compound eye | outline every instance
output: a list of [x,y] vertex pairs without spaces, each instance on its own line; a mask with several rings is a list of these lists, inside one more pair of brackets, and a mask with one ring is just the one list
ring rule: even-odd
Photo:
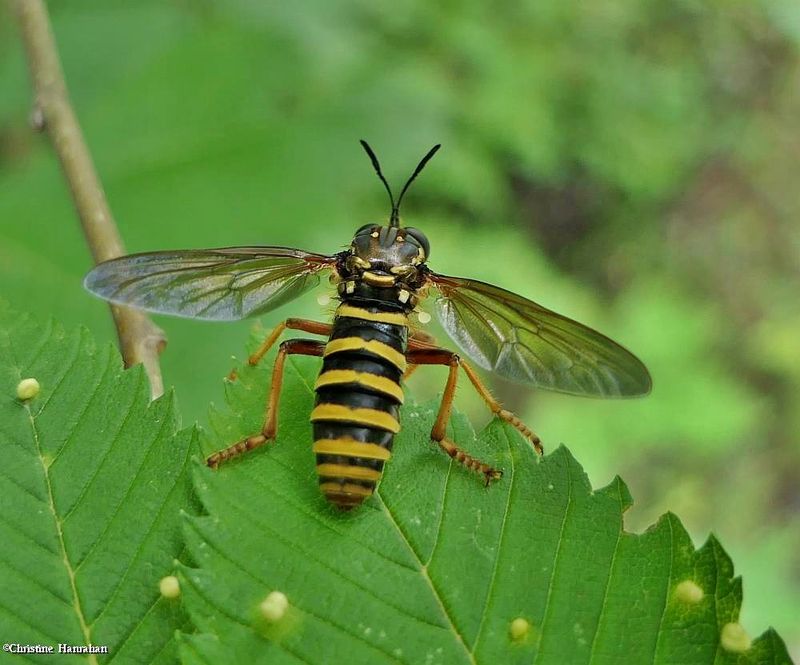
[[403,229],[406,233],[407,237],[410,236],[415,241],[417,245],[423,249],[425,255],[423,259],[428,259],[430,252],[430,244],[425,234],[421,231],[413,227],[407,227]]

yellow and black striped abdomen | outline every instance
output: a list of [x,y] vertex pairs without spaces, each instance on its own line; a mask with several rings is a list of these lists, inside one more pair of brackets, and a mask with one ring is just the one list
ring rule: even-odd
[[399,430],[399,409],[404,396],[399,382],[405,369],[405,355],[407,336],[404,313],[373,307],[365,308],[344,304],[338,309],[330,338],[326,346],[322,370],[315,384],[316,404],[311,416],[314,433],[314,443],[320,486],[329,501],[344,509],[359,505],[373,493],[382,474],[384,462],[389,459],[394,436]]

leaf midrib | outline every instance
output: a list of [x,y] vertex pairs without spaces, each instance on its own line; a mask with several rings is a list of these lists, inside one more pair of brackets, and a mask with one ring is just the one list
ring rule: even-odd
[[[72,607],[77,617],[83,636],[85,645],[92,644],[91,631],[86,621],[77,588],[75,572],[69,559],[59,518],[56,509],[48,467],[42,454],[40,440],[34,417],[27,402],[24,406],[27,414],[38,459],[41,466],[47,492],[47,503],[55,526],[61,557],[68,576],[72,598]],[[87,662],[93,665],[98,663],[96,655],[87,653]]]
[[[30,427],[32,440],[41,469],[47,494],[46,502],[55,526],[59,552],[68,577],[72,599],[71,609],[75,612],[85,643],[91,645],[91,631],[86,622],[77,588],[74,570],[68,556],[61,525],[56,508],[49,469],[42,452],[40,438],[30,401],[25,401],[22,406],[25,410]],[[59,386],[73,368],[80,354],[80,337],[75,342],[74,354],[58,382]],[[17,368],[21,371],[21,366],[15,353],[10,334],[6,334],[9,351]],[[98,663],[96,655],[87,653],[87,662],[93,665]],[[37,413],[41,413],[55,392],[55,387],[45,402]],[[46,340],[37,350],[35,357],[37,358],[46,346]],[[42,336],[45,340],[50,339],[53,326],[49,325],[48,334]]]
[[[599,636],[603,627],[603,622],[606,617],[606,609],[608,606],[608,595],[614,575],[617,557],[624,532],[624,528],[622,522],[620,524],[611,559],[609,563],[609,571],[604,591],[600,612],[589,652],[589,664],[593,663],[595,658],[595,647]],[[618,485],[618,493],[619,505],[623,506],[622,494]]]
[[455,622],[434,583],[420,557],[405,534],[402,530],[394,516],[379,494],[375,494],[376,498],[380,501],[386,515],[409,550],[412,554],[419,567],[418,572],[429,587],[433,597],[440,608],[457,642],[464,650],[465,655],[469,663],[473,665],[477,665],[473,655],[467,647],[463,636],[456,626]]

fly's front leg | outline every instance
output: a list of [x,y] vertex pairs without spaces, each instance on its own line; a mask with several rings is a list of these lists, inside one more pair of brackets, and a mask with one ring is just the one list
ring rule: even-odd
[[492,481],[502,477],[502,471],[494,468],[463,451],[451,440],[446,437],[446,428],[449,421],[458,377],[459,358],[455,353],[441,349],[423,348],[425,349],[411,350],[407,353],[407,361],[416,365],[445,365],[449,366],[448,378],[438,413],[431,432],[431,439],[436,442],[443,451],[460,464],[471,470],[481,473],[484,477],[487,485]]
[[278,408],[286,358],[289,355],[305,355],[321,357],[324,353],[325,343],[314,340],[295,339],[285,341],[281,344],[274,363],[271,384],[266,402],[265,419],[260,433],[243,439],[228,447],[209,456],[206,462],[209,467],[215,468],[220,464],[234,457],[261,446],[275,438],[277,431]]
[[328,337],[331,332],[331,325],[327,323],[318,322],[310,320],[295,318],[288,318],[276,326],[253,354],[249,356],[248,363],[252,366],[256,366],[274,344],[283,332],[288,329],[301,331],[310,334],[320,335]]
[[[409,339],[409,349],[413,350],[428,349],[436,349],[438,346],[435,337],[421,330],[412,330]],[[402,377],[403,382],[407,381],[410,376],[417,370],[419,366],[408,361],[407,368]]]
[[409,348],[439,348],[436,338],[432,335],[422,330],[417,329],[411,331],[409,342]]

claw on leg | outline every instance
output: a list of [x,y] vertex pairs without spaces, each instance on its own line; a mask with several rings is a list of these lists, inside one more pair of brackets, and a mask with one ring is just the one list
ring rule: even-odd
[[262,434],[248,437],[230,446],[211,455],[207,458],[206,463],[210,468],[215,469],[222,463],[227,461],[232,458],[254,449],[263,445],[271,440]]
[[488,487],[491,482],[502,478],[503,472],[481,461],[462,450],[454,443],[450,439],[444,438],[436,442],[444,452],[461,465],[468,469],[479,473],[484,476],[485,484]]

